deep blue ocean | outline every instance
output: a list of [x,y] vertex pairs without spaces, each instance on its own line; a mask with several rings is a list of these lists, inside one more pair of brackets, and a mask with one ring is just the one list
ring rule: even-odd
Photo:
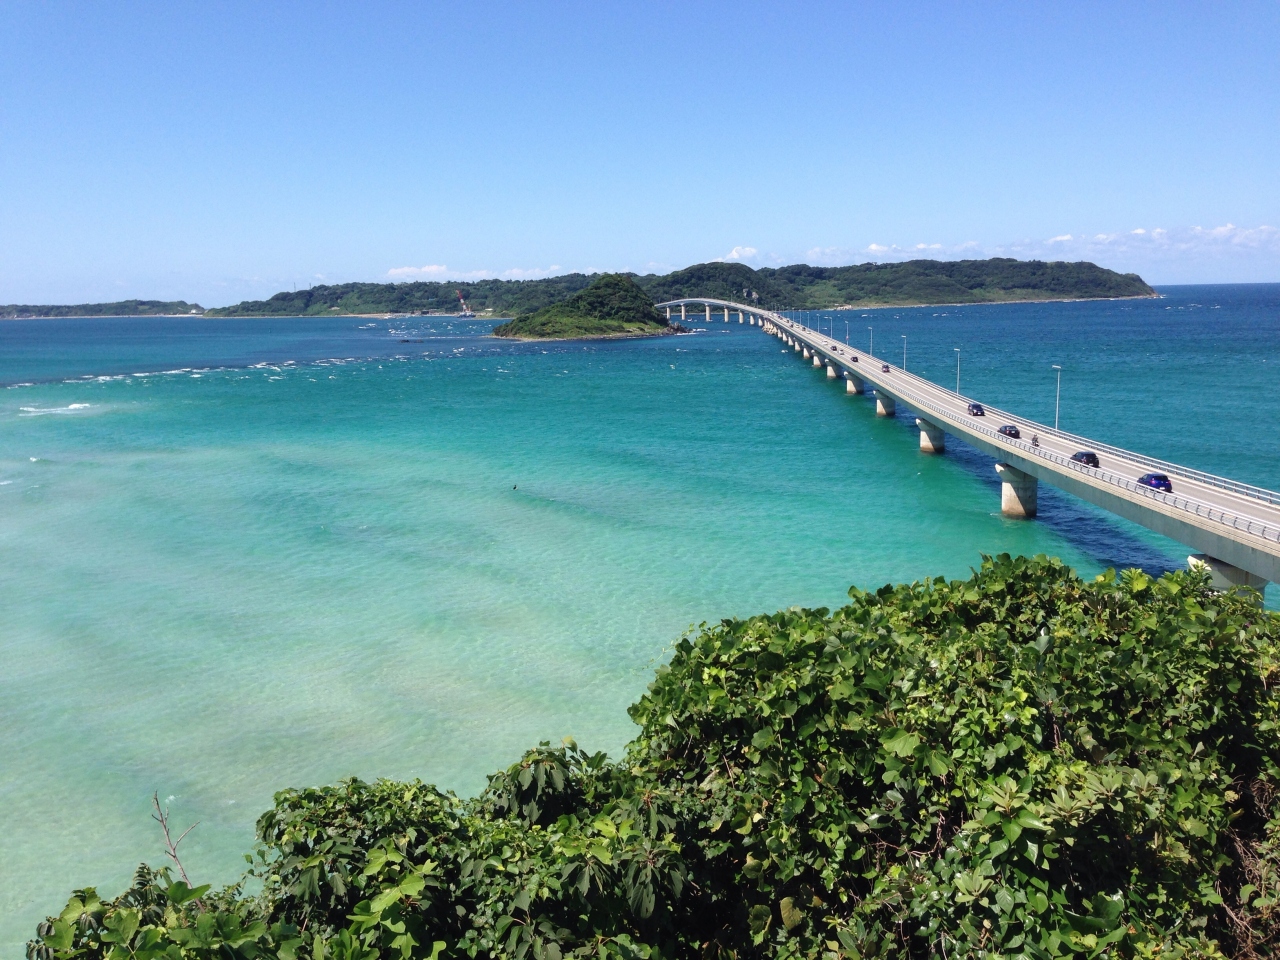
[[[449,318],[224,320],[152,318],[0,321],[0,956],[16,956],[39,918],[60,908],[73,886],[118,893],[141,860],[159,863],[163,849],[148,807],[153,790],[169,800],[178,826],[201,821],[183,845],[192,879],[218,883],[236,879],[273,790],[348,777],[418,777],[469,793],[531,745],[572,735],[586,748],[617,752],[633,733],[624,708],[640,694],[671,643],[692,624],[796,605],[840,605],[851,583],[866,588],[933,575],[963,576],[988,552],[1056,554],[1086,575],[1125,565],[1159,571],[1184,565],[1187,549],[1043,486],[1038,521],[1003,519],[992,459],[954,441],[943,458],[919,454],[912,416],[876,419],[872,400],[848,395],[753,326],[713,322],[692,335],[628,341],[513,344],[485,336],[493,323]],[[957,354],[964,393],[1051,424],[1059,363],[1063,429],[1273,489],[1280,488],[1280,285],[1168,287],[1154,300],[837,311],[803,318],[899,363],[943,385],[954,386]]]

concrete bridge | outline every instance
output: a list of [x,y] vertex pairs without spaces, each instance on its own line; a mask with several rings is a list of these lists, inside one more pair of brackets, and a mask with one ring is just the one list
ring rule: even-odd
[[[1038,483],[1044,481],[1199,551],[1188,558],[1190,566],[1206,565],[1217,588],[1244,584],[1262,590],[1268,581],[1280,581],[1280,493],[1230,480],[1061,431],[985,404],[985,417],[968,415],[972,399],[940,386],[774,312],[732,301],[693,298],[658,304],[670,319],[677,308],[686,322],[691,307],[707,319],[752,324],[777,337],[817,368],[825,368],[827,379],[843,379],[847,394],[875,393],[877,415],[893,416],[899,404],[915,413],[923,453],[943,454],[948,433],[997,458],[1003,514],[1029,518],[1036,516]],[[1170,476],[1173,494],[1137,484],[1137,479],[1150,471]],[[1069,459],[1077,451],[1093,451],[1100,459],[1099,469]],[[1016,440],[998,433],[998,426],[1016,425],[1023,437]],[[1038,447],[1029,442],[1032,435],[1039,437]]]

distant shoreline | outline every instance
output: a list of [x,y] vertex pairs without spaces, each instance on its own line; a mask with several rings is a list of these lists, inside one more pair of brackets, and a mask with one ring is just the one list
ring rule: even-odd
[[[1157,293],[1118,297],[1074,297],[963,301],[934,303],[927,302],[863,305],[842,305],[820,308],[798,308],[773,311],[778,313],[809,312],[841,312],[865,310],[910,309],[929,307],[951,307],[1051,303],[1095,302],[1146,299],[1161,299],[1164,295]],[[452,319],[505,320],[511,317],[499,315],[464,318],[456,314],[334,313],[289,315],[275,314],[252,314],[207,316],[212,320],[247,319],[302,319],[306,320],[327,318],[390,319]],[[0,321],[71,319],[136,319],[143,318],[204,319],[207,315],[185,313],[175,314],[141,313],[137,314],[110,314],[3,316]],[[595,337],[559,338],[553,339],[601,339],[632,335],[600,335]],[[640,334],[650,336],[664,334]]]
[[844,305],[808,312],[827,312],[881,309],[904,309],[928,307],[951,307],[987,305],[1092,302],[1144,299],[1161,299],[1164,295],[1157,293],[1117,297],[1075,297],[972,301],[937,303],[879,304],[872,306]]
[[500,336],[491,333],[485,336],[503,340],[528,343],[537,342],[560,342],[590,340],[607,340],[638,339],[668,336],[673,336],[693,331],[665,328],[658,331],[646,333],[634,332],[598,334],[588,334],[580,336],[566,337],[538,337]]
[[317,319],[327,317],[343,317],[373,319],[417,319],[440,318],[488,320],[489,319],[510,319],[502,316],[480,316],[465,318],[458,314],[408,314],[382,313],[335,313],[290,315],[274,314],[248,314],[231,316],[183,313],[173,314],[152,313],[122,314],[31,315],[27,316],[0,316],[0,321],[66,319],[127,319],[150,318],[199,319],[219,320],[236,319]]

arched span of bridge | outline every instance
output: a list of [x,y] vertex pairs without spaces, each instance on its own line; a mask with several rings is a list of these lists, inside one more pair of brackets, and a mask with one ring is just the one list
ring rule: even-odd
[[[691,306],[701,307],[708,321],[718,312],[727,322],[734,313],[782,340],[816,367],[825,367],[827,379],[844,379],[848,394],[876,393],[878,415],[893,416],[899,404],[914,412],[923,453],[943,453],[947,432],[996,458],[1002,489],[1002,510],[1007,516],[1035,517],[1038,481],[1043,481],[1197,550],[1188,563],[1207,567],[1217,587],[1245,585],[1263,589],[1268,581],[1280,581],[1280,493],[1157,459],[1047,426],[985,404],[982,417],[968,413],[975,399],[932,383],[887,361],[836,340],[783,315],[748,304],[709,298],[685,298],[657,304],[670,318],[677,307],[685,319]],[[1160,472],[1172,479],[1173,493],[1139,484],[1140,476]],[[1101,465],[1095,468],[1071,459],[1079,450],[1096,452]],[[999,433],[1001,425],[1015,426],[1023,436],[1016,438]]]
[[730,315],[735,315],[738,323],[748,322],[752,325],[762,325],[767,318],[774,316],[772,312],[755,306],[729,301],[705,298],[686,298],[656,304],[657,309],[665,309],[668,320],[674,319],[672,311],[677,308],[680,312],[680,320],[685,323],[688,319],[688,310],[689,306],[702,307],[705,313],[705,322],[709,323],[713,322],[713,312],[722,313],[724,322],[733,322]]

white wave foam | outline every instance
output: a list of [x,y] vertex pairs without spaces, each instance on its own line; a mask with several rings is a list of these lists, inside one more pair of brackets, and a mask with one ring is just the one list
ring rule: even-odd
[[74,403],[65,407],[49,408],[30,407],[26,406],[20,408],[19,416],[38,416],[52,414],[67,414],[90,408],[93,405],[86,403]]

